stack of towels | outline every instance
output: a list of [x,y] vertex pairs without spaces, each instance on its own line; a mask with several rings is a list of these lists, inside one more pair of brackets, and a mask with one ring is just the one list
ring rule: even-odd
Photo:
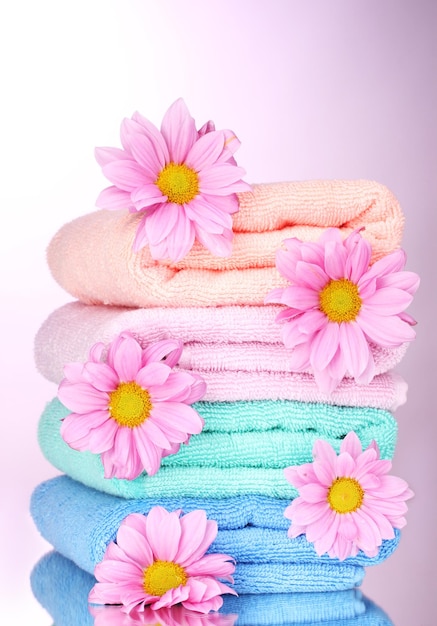
[[[284,345],[277,316],[285,307],[279,303],[266,303],[267,293],[287,287],[286,281],[276,267],[276,253],[288,238],[314,243],[329,228],[338,228],[343,238],[360,228],[372,247],[372,264],[400,247],[404,218],[395,197],[383,186],[369,181],[313,181],[254,185],[252,191],[237,193],[240,210],[234,217],[233,253],[228,259],[217,258],[198,245],[179,263],[153,261],[147,246],[138,252],[131,251],[138,217],[127,212],[98,211],[79,218],[60,229],[48,248],[48,261],[53,277],[76,299],[52,313],[39,330],[35,346],[36,365],[43,376],[60,386],[59,396],[48,402],[39,423],[39,443],[45,457],[63,474],[36,487],[30,508],[38,529],[55,550],[34,569],[33,582],[36,595],[49,610],[52,602],[40,574],[48,569],[56,580],[66,568],[80,568],[77,574],[83,589],[90,590],[93,574],[126,517],[134,512],[145,515],[157,504],[169,511],[205,510],[208,519],[217,521],[218,533],[208,552],[229,555],[236,564],[231,587],[241,597],[226,596],[223,611],[250,611],[247,623],[256,624],[257,604],[243,605],[243,598],[281,593],[288,610],[273,623],[327,622],[344,619],[344,624],[389,624],[387,620],[355,591],[362,581],[365,567],[382,562],[397,548],[400,535],[398,528],[370,555],[358,549],[345,558],[318,553],[310,536],[289,536],[290,516],[284,514],[300,491],[287,478],[285,469],[312,463],[315,442],[325,441],[338,453],[348,433],[355,432],[364,450],[376,441],[381,459],[393,458],[398,427],[393,413],[406,399],[406,382],[392,370],[405,355],[406,345],[371,346],[375,367],[374,377],[366,384],[358,384],[348,373],[332,391],[320,388],[310,368],[293,369],[292,351]],[[91,361],[90,353],[98,343],[100,361],[122,337],[136,340],[143,352],[166,341],[171,348],[160,360],[175,371],[191,374],[193,382],[192,405],[205,424],[162,459],[159,469],[121,479],[117,469],[105,467],[101,456],[78,443],[75,450],[63,438],[62,429],[73,410],[61,401],[82,364]]]

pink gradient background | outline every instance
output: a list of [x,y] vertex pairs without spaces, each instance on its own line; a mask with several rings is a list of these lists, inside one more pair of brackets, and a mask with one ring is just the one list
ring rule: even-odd
[[3,59],[1,113],[2,230],[1,263],[2,306],[1,393],[4,428],[0,440],[1,486],[2,490],[0,580],[3,623],[32,621],[35,626],[48,626],[52,621],[31,596],[28,579],[32,566],[48,547],[35,530],[27,509],[32,489],[41,481],[57,473],[40,454],[35,436],[39,414],[56,390],[35,371],[32,355],[34,334],[51,310],[72,299],[53,282],[45,263],[45,247],[62,223],[94,209],[95,198],[105,183],[93,156],[94,145],[118,145],[119,121],[137,109],[157,123],[170,103],[182,95],[199,125],[211,117],[219,127],[233,128],[243,142],[237,161],[247,169],[247,181],[259,182],[321,178],[370,178],[387,185],[398,197],[407,217],[404,246],[408,254],[408,267],[420,273],[423,283],[410,311],[419,321],[417,338],[399,369],[410,384],[408,404],[397,412],[400,431],[393,471],[408,480],[416,493],[399,549],[385,564],[368,570],[363,590],[387,611],[396,626],[436,624],[436,413],[433,393],[436,382],[435,280],[437,169],[437,3],[432,0],[252,0],[102,0],[66,2],[43,1],[12,3],[0,10],[0,44]]

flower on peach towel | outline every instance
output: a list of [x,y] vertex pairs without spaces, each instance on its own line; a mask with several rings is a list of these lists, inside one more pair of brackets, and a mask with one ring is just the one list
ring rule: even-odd
[[229,593],[236,595],[235,591],[218,579],[234,582],[232,577],[235,567],[233,559],[225,554],[205,554],[217,535],[217,522],[207,519],[205,511],[196,510],[181,516],[181,511],[169,512],[161,506],[154,506],[147,515],[134,513],[127,516],[120,525],[115,542],[109,543],[102,561],[95,568],[96,584],[90,592],[89,601],[96,604],[121,604],[127,613],[144,611],[146,606],[156,609],[181,604],[187,609],[203,613],[218,610],[223,602],[220,594]]
[[91,348],[88,361],[84,363],[71,363],[64,368],[65,377],[59,385],[58,396],[62,403],[73,412],[62,421],[61,436],[72,448],[81,451],[87,450],[101,455],[106,478],[134,479],[145,470],[150,476],[159,470],[162,457],[176,453],[182,443],[187,443],[191,435],[200,433],[205,422],[190,405],[203,397],[207,386],[199,375],[183,371],[172,371],[173,366],[177,364],[182,351],[182,343],[174,340],[159,341],[143,349],[133,336],[126,332],[119,335],[110,345],[105,360],[103,356],[105,345],[99,342]]
[[284,241],[287,250],[278,250],[276,260],[277,269],[291,284],[284,288],[276,288],[267,295],[266,302],[285,304],[286,309],[277,316],[277,322],[284,322],[282,334],[285,347],[292,348],[291,365],[294,371],[312,371],[319,387],[326,392],[331,392],[347,374],[361,384],[369,384],[375,375],[375,366],[370,344],[386,347],[398,346],[415,339],[414,320],[404,312],[411,302],[419,284],[418,274],[403,270],[406,259],[403,250],[397,250],[370,265],[371,246],[356,229],[343,242],[340,229],[331,228],[326,230],[318,242],[302,242],[295,238]]
[[233,155],[241,143],[231,130],[215,130],[213,122],[208,122],[198,131],[183,100],[179,99],[165,112],[160,131],[149,121],[137,112],[129,119],[124,119],[121,126],[121,141],[123,148],[96,148],[96,158],[104,174],[113,185],[103,190],[97,200],[97,206],[108,210],[126,209],[144,215],[138,227],[134,243],[135,252],[148,244],[152,258],[179,261],[190,251],[196,239],[216,256],[230,256],[232,247],[232,216],[239,208],[236,192],[251,190],[250,186],[240,179],[246,172],[236,165]]
[[374,440],[364,452],[358,437],[351,431],[342,442],[338,456],[330,444],[322,440],[316,440],[313,450],[314,462],[290,467],[283,470],[287,479],[300,493],[285,510],[285,516],[292,521],[287,536],[294,538],[305,533],[307,541],[312,542],[319,557],[325,553],[343,560],[350,556],[354,556],[361,550],[369,557],[376,556],[382,540],[394,538],[394,528],[402,528],[406,522],[403,516],[407,510],[406,500],[414,495],[404,480],[387,474],[391,468],[391,461],[380,459],[378,446]]

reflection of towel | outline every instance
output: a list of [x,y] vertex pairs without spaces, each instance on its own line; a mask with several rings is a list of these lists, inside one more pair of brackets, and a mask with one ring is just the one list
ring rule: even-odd
[[[366,624],[374,626],[392,626],[390,622],[377,607],[361,594],[358,589],[341,591],[291,594],[284,593],[232,596],[228,594],[223,596],[224,604],[220,611],[221,619],[216,614],[196,615],[195,621],[191,621],[189,612],[184,610],[185,620],[180,622],[186,626],[230,626],[238,615],[238,626],[291,626],[304,623],[323,626],[358,626]],[[92,626],[94,622],[88,610],[87,596],[95,581],[94,577],[76,566],[72,561],[53,551],[42,557],[32,571],[31,582],[34,595],[56,622],[56,626]],[[122,615],[119,607],[96,607],[91,608],[94,614],[99,616],[98,626],[138,626],[133,618]],[[171,626],[177,626],[178,622],[176,615],[180,608],[172,609],[174,621]],[[167,622],[163,619],[160,623],[167,626]],[[229,614],[229,623],[224,617]]]
[[[77,302],[71,302],[54,311],[40,328],[35,340],[35,358],[38,369],[49,380],[59,383],[63,376],[63,367],[68,362],[86,362],[91,346],[98,342],[109,344],[123,331],[130,331],[143,347],[152,342],[175,337],[185,343],[179,364],[182,368],[199,372],[208,371],[266,371],[289,372],[291,349],[286,349],[281,339],[281,327],[274,321],[282,306],[238,306],[214,308],[175,308],[129,309],[118,307],[90,306]],[[388,371],[397,365],[405,354],[406,345],[392,348],[371,347],[375,363],[376,374]]]
[[210,497],[225,497],[249,493],[286,498],[294,496],[295,490],[285,478],[283,467],[311,462],[314,441],[318,438],[326,439],[338,452],[343,438],[350,431],[354,430],[366,448],[374,438],[379,445],[382,458],[392,458],[396,441],[397,423],[390,413],[380,410],[287,402],[195,403],[195,407],[205,420],[204,430],[198,435],[192,436],[188,445],[183,445],[178,453],[164,458],[159,472],[153,476],[143,474],[134,480],[105,479],[99,455],[72,450],[60,436],[60,422],[70,412],[55,398],[46,408],[41,418],[39,428],[39,443],[46,458],[61,471],[90,486],[112,494],[130,498],[183,494]]
[[101,303],[139,307],[156,306],[209,306],[235,304],[262,304],[266,295],[272,288],[283,286],[283,280],[275,268],[275,254],[285,239],[292,237],[315,241],[328,226],[340,227],[347,235],[355,228],[365,226],[363,236],[371,241],[375,260],[399,247],[403,226],[403,217],[397,201],[385,187],[370,181],[310,181],[298,183],[277,183],[254,186],[254,191],[239,195],[241,211],[234,216],[234,239],[232,256],[227,259],[215,257],[198,244],[179,264],[168,265],[153,260],[147,247],[134,254],[132,244],[141,215],[117,211],[100,211],[85,215],[64,226],[54,237],[48,249],[48,263],[55,279],[74,297],[91,304]]
[[[319,557],[303,535],[291,540],[285,530],[249,525],[235,528],[232,519],[237,515],[247,515],[247,521],[251,518],[250,510],[254,508],[253,500],[241,497],[231,502],[197,498],[188,503],[180,498],[175,498],[172,504],[163,500],[124,500],[88,488],[64,476],[41,483],[32,496],[31,511],[36,525],[43,537],[53,545],[55,549],[87,571],[93,573],[95,565],[102,560],[106,547],[110,541],[114,540],[121,521],[130,513],[147,513],[153,505],[162,504],[172,511],[181,508],[187,513],[192,507],[205,510],[209,518],[218,520],[219,533],[208,551],[228,554],[236,560],[235,588],[238,593],[273,593],[277,591],[329,591],[353,588],[361,582],[364,573],[362,566],[378,564],[386,559],[397,546],[400,534],[396,531],[395,539],[383,542],[377,557],[370,558],[360,553],[341,562],[326,555]],[[272,502],[270,507],[277,507],[277,518],[282,508],[281,503]],[[268,518],[268,506],[266,511],[259,511],[257,516]],[[223,503],[231,511],[229,518],[224,514]]]

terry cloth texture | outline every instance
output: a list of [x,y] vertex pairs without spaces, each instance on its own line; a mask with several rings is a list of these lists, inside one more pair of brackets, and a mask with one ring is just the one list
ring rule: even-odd
[[[182,509],[187,513],[192,506],[205,510],[210,519],[217,519],[219,534],[207,552],[228,554],[236,560],[234,589],[239,593],[270,593],[292,591],[329,591],[353,588],[362,582],[363,566],[378,564],[387,558],[397,547],[400,535],[397,530],[393,540],[383,542],[377,557],[370,558],[361,553],[342,562],[325,555],[319,558],[311,543],[307,542],[303,535],[290,540],[285,529],[249,525],[252,513],[257,504],[253,499],[242,497],[227,502],[197,498],[189,504],[179,497],[168,510]],[[151,507],[165,501],[123,500],[88,488],[63,476],[42,483],[33,493],[31,504],[31,512],[36,525],[44,538],[59,552],[87,571],[93,573],[95,565],[102,560],[107,544],[115,538],[121,522],[129,513],[148,513]],[[236,515],[245,515],[248,522],[241,528],[231,522]],[[276,507],[278,519],[282,505],[273,500],[270,507]],[[223,508],[230,511],[228,519]],[[258,515],[263,516],[266,512],[260,511]]]
[[275,267],[275,255],[285,239],[295,237],[308,241],[316,241],[326,228],[332,226],[341,228],[346,235],[358,227],[365,227],[363,234],[373,245],[373,261],[398,248],[401,241],[404,219],[397,200],[385,187],[373,181],[313,181],[254,185],[253,191],[239,194],[240,210],[234,217],[234,239],[232,255],[226,259],[216,257],[198,244],[180,263],[172,264],[153,260],[147,247],[135,254],[131,248],[141,215],[117,211],[99,211],[85,215],[63,226],[53,238],[48,248],[47,260],[55,280],[74,297],[88,304],[107,304],[137,307],[162,306],[213,306],[239,304],[262,305],[269,290],[286,284]]
[[[315,626],[346,626],[358,626],[364,624],[376,626],[391,626],[387,617],[357,589],[333,592],[254,594],[241,595],[236,597],[226,593],[223,597],[223,605],[219,613],[221,618],[216,614],[200,615],[195,621],[187,619],[182,623],[194,626],[231,626],[237,617],[239,626],[291,626],[310,623]],[[42,557],[35,566],[31,574],[31,584],[34,595],[55,621],[57,626],[92,626],[95,622],[88,609],[88,594],[96,581],[94,577],[57,552],[51,551]],[[103,607],[95,606],[91,609],[95,615],[107,616],[107,621],[103,619],[98,622],[122,626],[134,626],[135,622],[122,615],[118,607]],[[224,618],[229,615],[229,624]],[[160,622],[165,626],[167,622]]]
[[103,467],[99,455],[72,450],[60,435],[60,421],[71,412],[55,397],[47,406],[41,417],[38,432],[40,447],[45,457],[62,472],[91,487],[116,495],[128,498],[171,496],[179,494],[220,498],[248,493],[284,498],[295,497],[296,491],[284,477],[283,468],[292,465],[298,465],[312,461],[312,449],[316,439],[322,438],[330,443],[338,452],[343,438],[350,430],[356,432],[363,446],[367,447],[373,439],[378,443],[382,458],[392,459],[394,452],[397,433],[397,422],[389,412],[375,409],[342,407],[329,405],[286,402],[195,403],[195,407],[205,420],[204,430],[198,435],[192,436],[188,445],[183,445],[178,453],[164,458],[160,470],[153,477],[144,473],[132,481],[103,478]]
[[[214,308],[175,308],[129,309],[119,307],[91,306],[76,302],[71,302],[54,311],[42,325],[35,338],[35,359],[38,370],[49,380],[59,383],[63,376],[63,367],[69,362],[86,362],[90,349],[97,341],[109,345],[121,332],[130,331],[143,348],[153,342],[165,339],[177,339],[185,343],[179,364],[181,368],[198,372],[211,371],[258,371],[291,372],[290,357],[293,351],[285,347],[281,339],[281,326],[275,322],[276,316],[283,307],[274,305],[258,306],[237,306]],[[377,374],[389,371],[401,361],[407,349],[407,344],[398,347],[388,348],[371,346]]]

